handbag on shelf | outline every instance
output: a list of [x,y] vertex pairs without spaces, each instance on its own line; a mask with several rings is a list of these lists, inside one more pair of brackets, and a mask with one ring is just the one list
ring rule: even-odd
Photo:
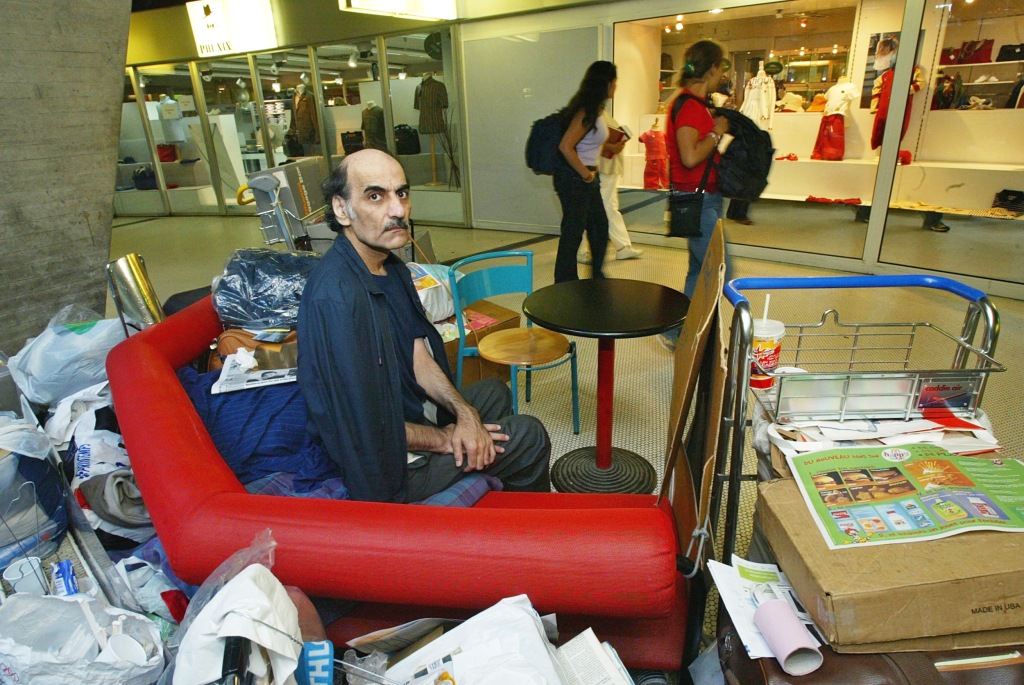
[[702,235],[700,223],[705,195],[705,189],[713,163],[713,156],[708,158],[704,173],[696,190],[691,192],[677,190],[670,188],[668,198],[668,207],[669,219],[667,237],[698,237]]
[[992,53],[994,46],[994,39],[983,39],[974,41],[964,41],[960,49],[958,61],[959,64],[979,64],[992,62]]
[[1020,214],[1024,214],[1024,191],[1008,189],[1005,189],[996,193],[992,205],[993,208],[1002,208]]
[[1001,46],[996,58],[996,62],[1019,61],[1024,61],[1024,43],[1017,44],[1006,44]]
[[945,48],[941,51],[940,58],[940,65],[954,65],[958,63],[960,52],[960,48]]

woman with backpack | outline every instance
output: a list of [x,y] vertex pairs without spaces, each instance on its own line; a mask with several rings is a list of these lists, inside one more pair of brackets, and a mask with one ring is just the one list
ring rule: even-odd
[[[705,192],[700,222],[701,236],[687,238],[689,255],[688,267],[683,293],[692,298],[716,222],[721,218],[722,198],[718,191],[717,169],[718,145],[730,126],[726,117],[711,115],[709,97],[717,89],[725,74],[724,53],[721,45],[709,40],[701,40],[690,46],[685,53],[679,81],[682,88],[671,103],[665,133],[669,156],[670,187],[676,191],[694,192],[699,188]],[[673,329],[659,336],[659,340],[668,350],[674,350],[681,329]]]
[[598,175],[598,160],[603,148],[616,155],[624,146],[625,140],[612,144],[607,144],[608,128],[601,116],[606,101],[615,95],[617,69],[613,63],[603,60],[592,63],[588,68],[578,89],[561,113],[566,128],[559,145],[559,151],[567,163],[554,171],[554,186],[562,208],[562,218],[555,265],[554,282],[578,280],[576,255],[585,231],[592,253],[592,277],[603,278],[602,268],[608,241],[608,220],[602,200]]

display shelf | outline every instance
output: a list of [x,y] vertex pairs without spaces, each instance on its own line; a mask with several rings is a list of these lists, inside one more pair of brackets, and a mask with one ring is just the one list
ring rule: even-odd
[[1004,81],[1000,80],[998,81],[987,81],[977,82],[963,83],[962,86],[965,87],[990,86],[1013,84],[1017,81]]
[[1003,61],[988,62],[965,64],[941,64],[936,67],[940,70],[948,68],[970,68],[988,66],[1019,64],[1024,64],[1024,60],[1007,60]]

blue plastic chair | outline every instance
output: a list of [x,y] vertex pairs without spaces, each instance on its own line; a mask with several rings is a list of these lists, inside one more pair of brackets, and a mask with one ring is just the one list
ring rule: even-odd
[[[513,413],[518,413],[518,373],[521,369],[526,375],[526,402],[531,400],[532,372],[558,366],[568,361],[571,366],[573,421],[574,434],[578,434],[580,430],[576,345],[562,334],[532,326],[532,322],[527,321],[527,326],[494,332],[477,341],[476,347],[468,345],[463,310],[477,301],[494,296],[515,293],[531,294],[533,290],[533,253],[529,251],[498,251],[464,258],[452,265],[449,277],[459,335],[456,375],[456,385],[461,388],[464,358],[478,357],[509,366],[510,372]],[[463,267],[481,262],[493,263],[470,271],[457,278]]]

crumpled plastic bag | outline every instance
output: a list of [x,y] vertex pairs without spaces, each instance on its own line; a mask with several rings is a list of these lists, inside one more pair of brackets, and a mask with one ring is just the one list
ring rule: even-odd
[[126,338],[119,319],[103,319],[99,314],[79,305],[67,305],[50,320],[47,327],[39,336],[29,339],[21,350],[8,361],[11,374],[24,395],[32,402],[43,405],[54,404],[67,397],[107,379],[105,364],[107,355],[114,346]]
[[299,301],[309,275],[320,259],[318,254],[309,252],[283,252],[266,248],[246,248],[235,251],[226,263],[225,270],[216,280],[213,286],[213,304],[225,327],[239,327],[251,329],[280,328],[295,328],[297,324]]
[[[3,656],[4,669],[0,674],[0,683],[30,683],[34,685],[152,685],[159,678],[164,666],[162,644],[156,623],[144,616],[116,608],[106,607],[100,601],[81,594],[65,597],[25,594],[19,593],[8,598],[0,607],[0,652]],[[126,661],[96,662],[101,648],[84,612],[89,612],[97,628],[110,636],[115,619],[121,619],[121,630],[141,644],[146,654],[146,663],[138,665]]]

